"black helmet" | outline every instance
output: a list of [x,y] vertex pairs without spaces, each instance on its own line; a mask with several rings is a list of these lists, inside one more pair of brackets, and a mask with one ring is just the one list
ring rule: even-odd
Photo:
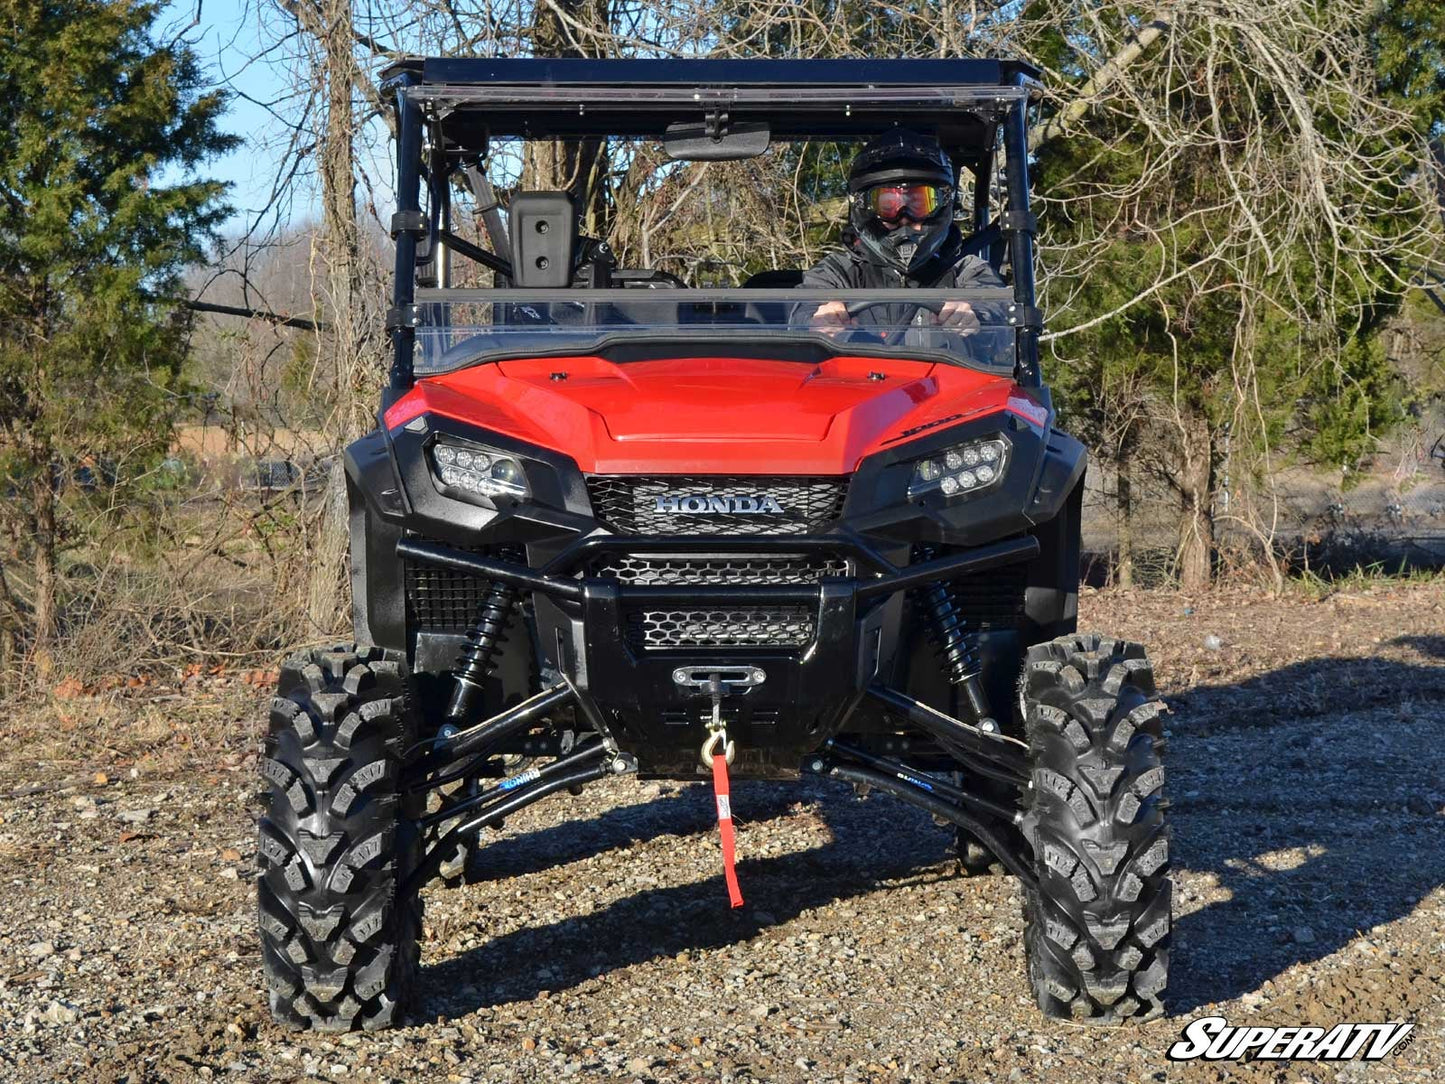
[[[955,177],[952,164],[934,137],[896,127],[871,141],[856,156],[849,171],[850,221],[863,254],[870,262],[906,273],[923,266],[938,250],[949,232],[953,218]],[[911,228],[902,228],[905,216],[912,224]],[[892,197],[885,203],[880,203],[880,194]]]

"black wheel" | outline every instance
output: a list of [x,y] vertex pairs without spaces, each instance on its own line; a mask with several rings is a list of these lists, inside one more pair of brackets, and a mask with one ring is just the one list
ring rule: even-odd
[[399,888],[421,857],[414,801],[402,802],[398,789],[402,759],[414,733],[407,678],[400,664],[384,659],[381,650],[343,646],[293,657],[283,665],[260,770],[269,784],[266,812],[260,822],[258,896],[263,965],[273,1016],[287,1026],[332,1031],[382,1027],[398,1022],[404,1012],[418,965],[422,904],[415,893],[403,896]]
[[956,827],[953,842],[952,851],[960,867],[970,876],[982,876],[1005,873],[1003,868],[991,851],[987,848],[968,830]]
[[[1010,876],[1009,872],[995,854],[967,829],[959,826],[951,826],[953,835],[950,852],[963,872],[970,877],[995,876]],[[954,785],[981,793],[1006,806],[1012,806],[1018,803],[1019,790],[990,780],[960,772],[954,774]],[[987,823],[994,833],[1014,850],[1027,856],[1030,847],[1017,826],[1001,820],[988,819]]]
[[[439,863],[436,876],[443,887],[456,888],[486,880],[488,876],[482,857],[482,838],[480,834],[467,837],[456,843]],[[424,809],[429,817],[458,802],[478,793],[483,783],[480,777],[469,777],[459,783],[430,792]],[[497,758],[505,776],[513,776],[526,770],[534,763],[534,758],[521,754],[499,754]],[[429,829],[423,840],[424,847],[428,847],[458,825],[465,814],[460,814],[455,818],[441,821]]]
[[[447,888],[457,888],[481,877],[479,839],[473,837],[456,843],[446,856],[442,857],[437,867],[437,877],[440,884]],[[447,805],[462,801],[476,792],[472,780],[466,780],[440,791],[433,791],[428,797],[426,812],[430,816],[440,813]],[[427,846],[447,833],[460,822],[459,818],[439,822],[428,832],[424,842]]]
[[[1004,877],[1011,875],[997,856],[970,831],[960,826],[952,826],[953,838],[950,851],[962,871],[969,877],[997,876]],[[1019,801],[1019,792],[1015,787],[961,770],[953,774],[954,785],[983,795],[1006,807],[1015,807]],[[1025,861],[1029,862],[1030,846],[1018,826],[1010,822],[985,818],[993,833],[1013,850],[1025,856]],[[1022,739],[1024,733],[1023,715],[1019,712],[1011,712],[1002,730],[1009,736]]]
[[[850,319],[872,308],[898,303],[890,301],[862,301],[846,304],[846,312]],[[871,333],[868,338],[875,339],[885,345],[899,345],[903,342],[905,331],[893,331],[885,334]],[[944,303],[935,301],[919,301],[911,303],[915,310],[926,310],[940,316]]]
[[1024,829],[1033,846],[1039,889],[1025,893],[1025,945],[1030,980],[1040,1008],[1049,1016],[1104,1023],[1160,1014],[1167,978],[1171,922],[1171,886],[1163,788],[1161,706],[1154,698],[1153,673],[1141,645],[1091,636],[1069,636],[1029,649],[1022,681],[1032,765],[1032,788]]
[[[963,872],[972,877],[991,876],[1012,876],[996,855],[965,828],[956,827],[951,851]],[[1027,856],[1029,849],[1028,844],[1015,825],[999,822],[990,822],[990,827],[1016,850]]]

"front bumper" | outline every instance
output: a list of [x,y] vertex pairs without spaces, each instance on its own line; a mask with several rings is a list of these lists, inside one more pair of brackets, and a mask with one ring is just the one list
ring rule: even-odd
[[[899,569],[861,540],[851,546],[836,539],[788,538],[788,550],[846,549],[859,574],[794,585],[633,586],[608,578],[573,574],[608,549],[676,551],[717,547],[706,539],[594,538],[561,565],[538,571],[519,563],[480,556],[440,544],[404,538],[396,544],[397,557],[507,584],[532,594],[544,649],[592,712],[599,712],[621,748],[635,755],[644,773],[677,774],[693,770],[713,703],[705,689],[678,680],[678,673],[744,665],[764,675],[759,683],[729,692],[722,705],[723,718],[739,749],[736,769],[744,774],[768,774],[795,769],[799,759],[842,731],[870,686],[881,679],[884,612],[889,601],[909,589],[1033,560],[1041,552],[1037,538],[1024,535]],[[809,642],[792,647],[648,648],[629,634],[627,614],[634,610],[664,611],[671,607],[732,612],[753,608],[804,607],[811,617]],[[779,547],[777,538],[753,542],[760,550]],[[748,542],[731,539],[730,548],[746,547]]]

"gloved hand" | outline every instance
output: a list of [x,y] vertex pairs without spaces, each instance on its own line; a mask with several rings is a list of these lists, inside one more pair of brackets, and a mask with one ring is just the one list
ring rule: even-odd
[[949,300],[944,303],[936,321],[938,325],[949,327],[962,336],[975,335],[981,328],[981,322],[973,308],[967,301],[957,300]]
[[854,326],[854,321],[847,315],[847,306],[843,301],[827,301],[820,305],[809,320],[809,327],[830,336],[839,334],[848,327]]

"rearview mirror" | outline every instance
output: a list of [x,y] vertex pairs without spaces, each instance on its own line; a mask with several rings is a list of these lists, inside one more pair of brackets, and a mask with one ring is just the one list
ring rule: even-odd
[[765,122],[740,122],[729,125],[722,131],[710,130],[710,122],[674,122],[665,129],[663,146],[670,159],[681,161],[727,161],[747,159],[761,155],[770,145],[770,126]]

